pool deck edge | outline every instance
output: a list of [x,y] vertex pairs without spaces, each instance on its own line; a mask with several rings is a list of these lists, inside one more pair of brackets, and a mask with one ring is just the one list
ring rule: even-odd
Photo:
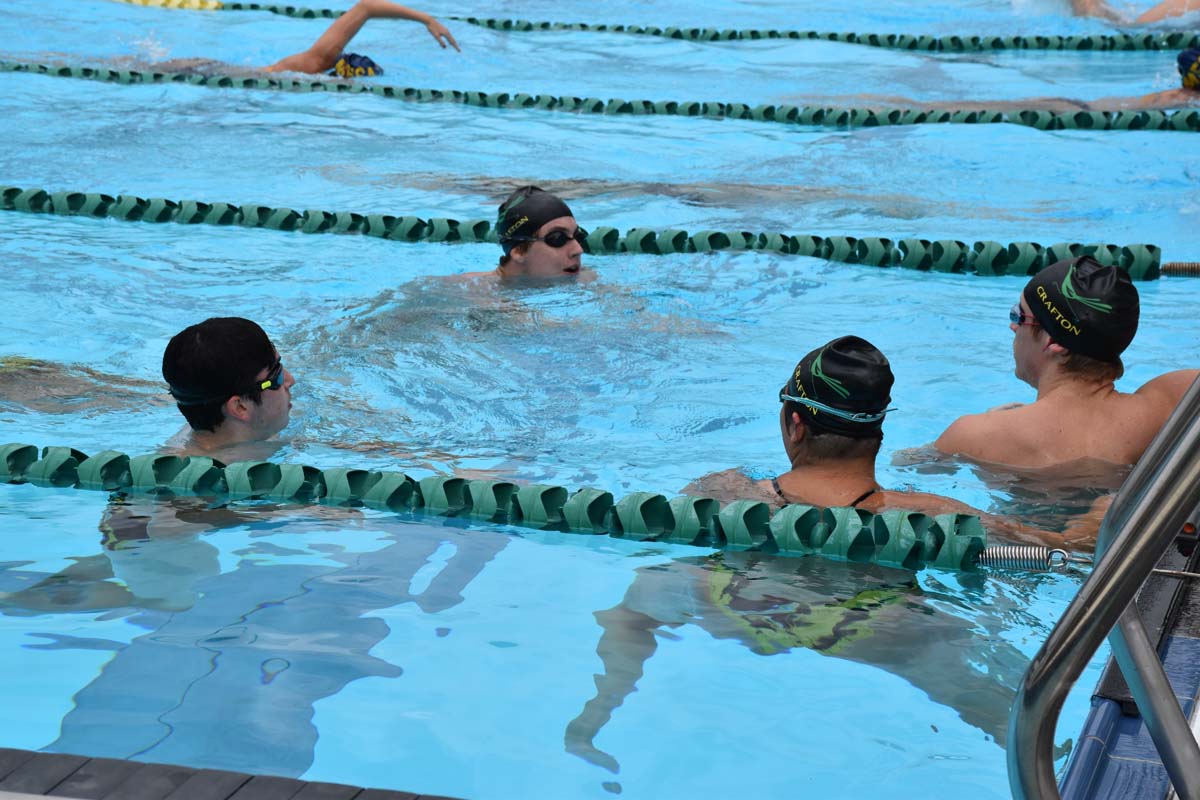
[[311,782],[290,778],[104,758],[0,748],[0,800],[26,800],[48,796],[78,800],[457,800],[441,796],[319,782]]

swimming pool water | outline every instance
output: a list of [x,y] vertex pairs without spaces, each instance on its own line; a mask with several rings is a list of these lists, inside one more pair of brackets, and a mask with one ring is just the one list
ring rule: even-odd
[[[3,723],[6,746],[265,772],[470,797],[573,796],[673,797],[738,788],[764,798],[805,789],[822,796],[856,796],[884,784],[906,786],[927,796],[1005,796],[1003,753],[991,737],[1003,734],[1008,690],[1074,590],[1073,579],[1041,575],[1014,583],[961,576],[885,569],[781,559],[738,573],[755,578],[732,593],[757,611],[704,600],[725,569],[695,548],[505,529],[467,531],[447,521],[402,522],[376,512],[297,509],[269,515],[246,504],[222,515],[141,503],[106,510],[102,494],[8,486],[0,519],[23,533],[2,538],[2,632],[7,693]],[[609,721],[587,713],[596,672],[620,687],[644,657],[644,674]],[[141,514],[158,526],[151,540],[99,543],[95,524],[106,513],[110,528]],[[603,630],[592,613],[616,608],[650,618],[650,625],[614,625],[607,670],[596,654]],[[594,744],[587,760],[566,752],[564,742]],[[779,597],[824,601],[814,614]],[[1073,697],[1068,716],[1081,717],[1087,696]],[[650,655],[636,634],[654,628]]]
[[[925,797],[1008,796],[1002,737],[1010,688],[1078,585],[1079,576],[956,576],[787,560],[706,559],[707,550],[331,509],[197,508],[193,501],[109,506],[103,494],[5,485],[0,497],[0,644],[7,695],[0,744],[265,772],[468,797],[680,797],[726,790],[756,796],[860,796],[884,786]],[[167,337],[216,312],[260,320],[298,379],[292,425],[274,460],[431,473],[480,469],[524,481],[672,493],[706,471],[742,465],[762,475],[783,469],[773,395],[797,359],[815,345],[848,332],[871,338],[890,358],[898,380],[879,469],[882,483],[946,493],[985,509],[1014,510],[1010,490],[965,467],[890,464],[897,451],[930,442],[957,415],[1032,395],[1011,373],[1006,313],[1024,280],[879,270],[755,252],[590,258],[596,281],[554,288],[486,291],[455,276],[495,265],[495,245],[405,245],[376,239],[6,214],[0,220],[5,265],[0,361],[0,440],[153,452],[182,425],[163,393],[157,368]],[[1161,244],[1168,260],[1195,260],[1199,159],[1186,134],[1046,132],[1006,125],[839,131],[713,120],[603,117],[408,104],[371,97],[222,91],[182,86],[116,86],[10,73],[0,77],[0,184],[379,213],[488,219],[511,187],[532,181],[565,194],[582,224],[944,238]],[[388,84],[632,97],[788,102],[795,95],[897,94],[946,99],[1134,94],[1166,87],[1171,54],[1018,53],[931,57],[815,42],[711,45],[583,33],[507,34],[455,25],[464,54],[440,53],[419,26],[372,22],[359,41],[389,64]],[[0,23],[6,56],[52,57],[72,63],[201,55],[263,64],[305,44],[323,24],[250,13],[188,14],[106,3],[16,0]],[[537,5],[429,8],[433,12],[536,19],[945,33],[1077,33],[1107,30],[1048,4],[939,3],[845,9],[772,4]],[[1143,322],[1121,388],[1197,362],[1194,288],[1184,279],[1142,284]],[[1102,661],[1097,657],[1069,701],[1056,742],[1072,738]],[[618,697],[649,646],[643,674],[603,725],[594,674]],[[113,522],[153,538],[116,543],[96,529]],[[621,634],[608,667],[598,655],[605,623]],[[813,635],[840,620],[839,636]]]

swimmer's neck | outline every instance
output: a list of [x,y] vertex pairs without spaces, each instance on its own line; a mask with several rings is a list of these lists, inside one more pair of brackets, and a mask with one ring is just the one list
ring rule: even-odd
[[877,488],[874,457],[832,460],[808,461],[802,455],[794,459],[790,470],[778,476],[777,480],[786,497],[793,502],[801,501],[807,504],[825,507],[844,505],[868,491]]
[[1039,376],[1035,387],[1037,391],[1037,402],[1060,397],[1099,399],[1117,394],[1113,380],[1100,380],[1085,378],[1073,373],[1068,373],[1058,369],[1050,368]]
[[165,449],[175,454],[183,456],[200,456],[214,458],[229,463],[239,460],[267,458],[284,444],[280,441],[259,439],[242,431],[227,422],[221,425],[214,431],[194,430],[186,428],[168,442]]

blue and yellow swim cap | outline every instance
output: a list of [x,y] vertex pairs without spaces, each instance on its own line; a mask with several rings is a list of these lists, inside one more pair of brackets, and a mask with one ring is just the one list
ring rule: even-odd
[[1192,90],[1200,90],[1200,49],[1186,49],[1177,56],[1177,65],[1183,87]]
[[329,75],[345,78],[367,77],[380,75],[384,72],[381,67],[369,57],[351,53],[344,53],[339,58]]

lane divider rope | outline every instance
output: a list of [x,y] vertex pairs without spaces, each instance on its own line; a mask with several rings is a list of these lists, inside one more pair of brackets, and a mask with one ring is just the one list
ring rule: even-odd
[[744,499],[723,504],[708,497],[680,496],[671,499],[654,492],[636,492],[616,500],[611,492],[586,487],[571,493],[563,487],[435,476],[416,480],[403,473],[342,468],[321,470],[304,465],[254,461],[225,464],[212,458],[151,454],[132,457],[112,449],[90,456],[76,449],[12,443],[0,445],[0,482],[164,496],[201,495],[231,500],[266,499],[287,503],[316,503],[347,507],[367,507],[409,515],[434,515],[571,533],[602,534],[641,541],[658,541],[794,556],[812,555],[892,565],[917,570],[930,566],[950,570],[973,570],[988,541],[979,517],[961,514],[929,515],[899,509],[877,515],[855,508],[819,508],[801,504],[785,506],[773,515],[766,503]]
[[[927,52],[976,52],[1006,50],[1131,51],[1177,50],[1200,47],[1200,34],[1186,32],[1052,36],[981,36],[855,33],[851,32],[823,32],[811,30],[733,29],[645,26],[621,24],[570,23],[456,16],[447,16],[443,18],[494,30],[510,32],[567,31],[610,32],[704,42],[722,42],[779,39],[829,41],[883,48]],[[214,0],[119,0],[136,5],[191,10],[261,11],[300,19],[337,18],[343,10]]]
[[[588,233],[583,249],[594,255],[637,253],[661,255],[732,250],[755,250],[810,257],[850,264],[941,272],[972,272],[978,275],[1032,275],[1051,263],[1088,254],[1102,263],[1122,266],[1134,280],[1154,280],[1160,276],[1161,248],[1151,244],[1091,244],[1064,242],[1046,246],[1033,242],[1016,242],[937,240],[914,238],[893,239],[873,237],[798,235],[771,232],[719,231],[709,230],[692,233],[683,230],[636,227],[624,232],[612,227],[597,227]],[[0,210],[64,216],[81,216],[143,222],[235,226],[293,232],[357,234],[404,242],[455,243],[497,242],[497,234],[491,221],[374,214],[213,202],[64,191],[52,193],[42,189],[0,186]]]
[[23,73],[99,81],[123,85],[176,83],[211,87],[303,93],[314,92],[366,94],[412,102],[447,102],[488,108],[533,109],[609,115],[659,115],[740,120],[819,127],[856,128],[926,124],[955,124],[976,125],[1009,123],[1049,131],[1070,130],[1109,131],[1123,130],[1200,132],[1200,109],[1091,111],[1056,112],[1040,109],[1008,110],[975,110],[804,106],[764,104],[752,105],[739,102],[605,99],[517,93],[427,89],[331,79],[294,79],[129,70],[0,61],[0,72]]

